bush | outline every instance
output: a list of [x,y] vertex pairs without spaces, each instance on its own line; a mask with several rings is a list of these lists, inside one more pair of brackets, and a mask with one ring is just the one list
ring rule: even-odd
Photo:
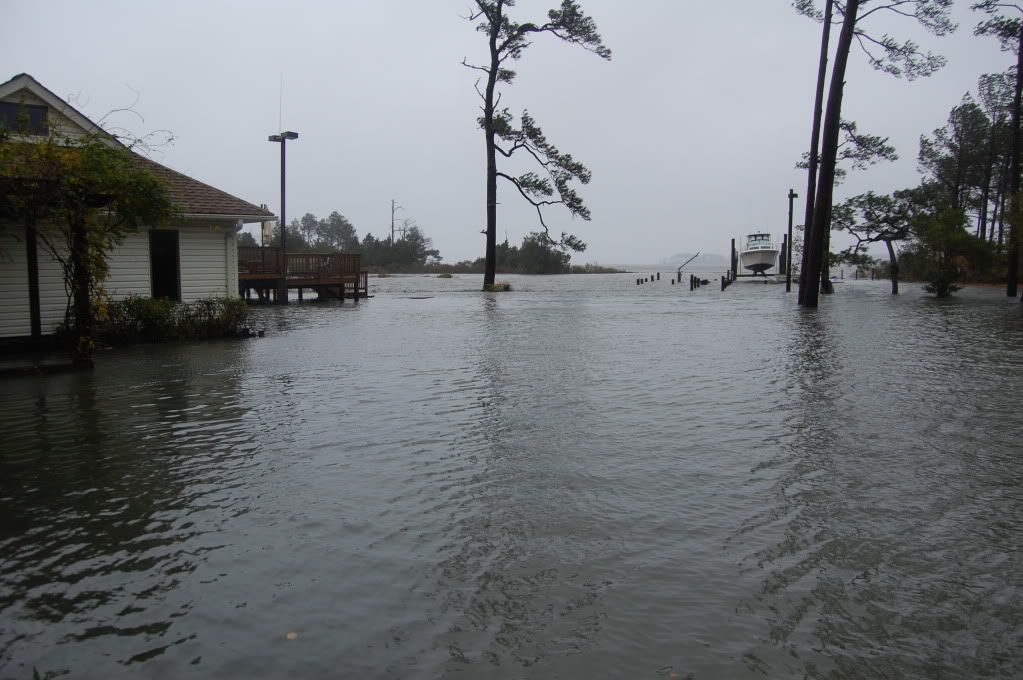
[[235,335],[247,317],[247,307],[244,300],[237,298],[209,298],[183,303],[166,300],[132,296],[122,300],[111,302],[105,305],[104,313],[97,320],[97,333],[103,340],[124,342],[205,339],[224,337]]
[[175,301],[131,296],[122,300],[110,302],[106,306],[106,314],[97,317],[97,332],[99,336],[108,339],[158,340],[167,338],[172,335],[175,326],[174,317]]
[[485,285],[484,290],[488,292],[509,292],[513,289],[510,282],[496,282],[493,284]]

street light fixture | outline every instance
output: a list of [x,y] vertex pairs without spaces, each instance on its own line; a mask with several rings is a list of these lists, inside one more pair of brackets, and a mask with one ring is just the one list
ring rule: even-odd
[[286,246],[285,192],[286,176],[286,140],[298,140],[298,133],[291,131],[285,131],[278,134],[269,136],[268,141],[281,144],[281,170],[280,174],[281,190],[280,223],[282,266],[281,279],[278,291],[278,303],[287,304],[288,300],[288,291],[286,277],[287,273]]

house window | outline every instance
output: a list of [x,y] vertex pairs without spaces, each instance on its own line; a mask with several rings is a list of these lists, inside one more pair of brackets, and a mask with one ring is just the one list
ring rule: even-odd
[[43,135],[48,134],[48,108],[43,105],[34,105],[15,102],[0,102],[0,129],[24,134]]

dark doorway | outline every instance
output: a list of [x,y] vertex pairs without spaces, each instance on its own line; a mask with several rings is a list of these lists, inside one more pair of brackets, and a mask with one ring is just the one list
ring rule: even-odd
[[179,232],[175,230],[150,230],[150,254],[152,289],[152,297],[158,299],[180,300]]

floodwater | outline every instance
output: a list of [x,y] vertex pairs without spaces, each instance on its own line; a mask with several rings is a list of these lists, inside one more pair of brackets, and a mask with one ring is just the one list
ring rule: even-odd
[[626,275],[511,278],[515,293],[479,294],[480,277],[371,279],[371,300],[256,309],[254,324],[268,330],[265,339],[125,348],[103,353],[94,374],[0,381],[0,678],[200,678],[1003,678],[1023,676],[1023,414],[1023,310],[996,290],[967,289],[946,302],[930,299],[911,283],[894,299],[883,282],[843,282],[815,313],[799,310],[782,286],[747,284],[690,291],[667,281],[641,286]]

